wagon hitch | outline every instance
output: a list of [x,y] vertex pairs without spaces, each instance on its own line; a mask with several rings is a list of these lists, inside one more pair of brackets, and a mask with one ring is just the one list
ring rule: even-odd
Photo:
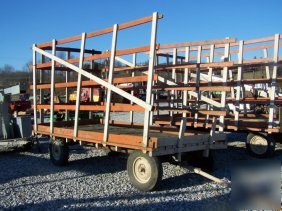
[[199,168],[192,168],[194,172],[195,173],[200,175],[217,183],[226,187],[231,187],[231,181],[230,181],[226,178],[224,178],[220,179],[210,174],[207,174],[209,173],[203,171]]

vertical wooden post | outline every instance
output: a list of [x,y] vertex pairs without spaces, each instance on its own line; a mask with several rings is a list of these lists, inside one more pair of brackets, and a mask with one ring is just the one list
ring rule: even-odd
[[276,85],[277,73],[278,68],[279,52],[279,34],[275,34],[274,43],[274,48],[273,59],[274,63],[273,68],[271,79],[271,86],[269,92],[270,90],[270,104],[269,113],[268,128],[272,128],[274,126],[273,123],[274,114],[275,102]]
[[[151,101],[151,105],[154,106],[155,104],[155,102],[157,94],[158,93],[152,92],[152,96],[150,97],[152,97]],[[158,64],[158,57],[156,52],[155,50],[154,62],[154,66],[157,66]],[[151,111],[150,114],[150,125],[153,125],[153,121],[154,111]],[[155,85],[155,81],[153,79],[152,84],[153,87]],[[158,92],[158,90],[155,91]]]
[[279,110],[279,123],[280,129],[279,131],[281,134],[282,130],[282,108],[280,105]]
[[[178,137],[178,148],[181,149],[182,147],[183,138],[186,131],[187,115],[187,113],[185,112],[183,112],[182,115]],[[188,93],[189,92],[184,90],[183,93],[183,98],[182,105],[183,103],[183,108],[187,108]],[[185,67],[184,72],[183,82],[186,86],[188,83],[188,73],[189,69]],[[185,50],[185,62],[187,63],[189,62],[190,48],[191,47],[186,47]],[[178,161],[181,161],[181,152],[179,152],[178,155]]]
[[[113,27],[112,45],[111,50],[110,63],[109,68],[108,79],[108,83],[112,84],[113,80],[114,65],[115,63],[116,48],[117,40],[118,26],[116,23]],[[111,99],[112,91],[109,89],[107,89],[107,92],[106,109],[104,121],[104,135],[103,139],[105,143],[106,142],[108,141],[109,129],[110,111],[111,107]]]
[[[133,125],[134,117],[134,112],[132,111],[130,111],[130,124]],[[136,53],[133,54],[132,62],[135,68],[136,64]],[[132,73],[132,78],[136,77],[135,76],[135,70],[133,70]],[[131,95],[134,95],[134,90],[131,90]],[[133,103],[134,102],[130,101],[131,105],[133,105]]]
[[[154,63],[156,48],[157,27],[158,19],[158,13],[156,12],[153,13],[152,24],[151,36],[150,47],[149,62],[148,73],[147,88],[146,99],[146,103],[151,105],[152,85],[153,81],[154,67]],[[150,110],[146,109],[145,110],[144,120],[143,139],[143,146],[146,147],[148,146],[149,133],[150,115]]]
[[[229,74],[229,78],[232,82],[233,80],[233,73],[231,69],[228,70]],[[231,86],[231,98],[235,98],[235,95],[234,88],[235,87]],[[231,58],[230,56],[229,58]]]
[[[67,86],[65,89],[65,103],[69,103],[69,89]],[[67,71],[65,73],[65,82],[68,83],[69,81],[70,73],[71,72]],[[65,110],[66,113],[65,118],[66,121],[69,121],[70,117],[69,116],[69,110]],[[69,60],[70,58],[70,53],[68,50],[66,53],[66,60]]]
[[[77,85],[76,102],[75,112],[74,129],[74,133],[73,135],[74,137],[75,142],[78,134],[78,128],[79,114],[80,106],[81,88],[81,79],[82,77],[81,73],[78,73]],[[86,33],[82,33],[81,42],[80,56],[79,61],[79,68],[81,69],[83,68],[84,56],[86,37]]]
[[[93,102],[94,101],[93,96],[94,92],[93,94],[93,88],[91,87],[89,88],[90,92],[89,95],[90,97],[89,102]],[[95,66],[94,61],[95,60],[91,60],[90,63],[90,68],[93,73],[94,68],[94,64]],[[93,111],[89,111],[89,119],[92,119],[93,117]],[[94,51],[94,49],[91,50]],[[94,55],[93,53],[92,55]]]
[[[50,100],[50,136],[52,136],[54,131],[54,103],[55,85],[54,87],[55,79],[55,61],[56,60],[52,59],[51,64],[52,64],[51,71],[51,88],[50,93],[51,91]],[[57,40],[53,39],[52,44],[52,55],[55,56],[56,56],[56,41]]]
[[[238,128],[239,117],[240,109],[240,101],[242,84],[241,82],[242,78],[242,68],[241,64],[243,64],[243,55],[244,41],[240,41],[239,44],[238,60],[238,64],[237,77],[236,96],[236,101],[234,113],[235,115],[234,119],[235,121],[236,131]],[[243,89],[242,89],[243,92],[245,90]]]
[[[227,82],[228,71],[228,67],[224,67],[222,73],[223,82],[223,86],[226,86]],[[222,91],[221,94],[221,108],[224,109],[225,109],[226,103],[226,96],[227,92],[226,91]],[[226,44],[225,45],[224,56],[224,60],[229,59],[229,54],[230,44],[228,43]],[[224,116],[220,116],[219,127],[219,131],[223,131],[224,129]]]
[[35,44],[33,46],[33,98],[34,114],[34,125],[33,130],[34,128],[34,133],[37,134],[37,87],[36,70],[36,51],[34,50]]
[[[167,105],[169,108],[171,101],[171,92],[170,91],[166,92],[168,93],[167,100],[168,100],[167,102],[168,104]],[[169,65],[169,58],[166,54],[166,65]],[[170,78],[170,70],[167,70],[167,78]],[[171,113],[172,112],[168,112],[169,116]]]
[[[89,101],[90,103],[93,102],[93,89],[91,86],[89,89]],[[89,111],[89,115],[88,118],[91,119],[92,119],[93,112],[91,111]]]
[[[214,62],[214,50],[215,46],[213,43],[210,47],[210,52],[209,61],[207,62],[212,63]],[[207,68],[209,69],[208,76],[208,86],[211,86],[212,80],[213,68]],[[205,126],[207,129],[209,121],[209,116],[207,113],[205,121]],[[211,100],[212,98],[212,92],[208,92],[208,96]],[[209,104],[207,104],[207,110],[210,110],[211,109],[211,105]]]
[[[189,70],[190,69],[186,68],[184,70],[184,79],[183,81],[186,86],[188,84],[189,76]],[[183,91],[183,107],[187,107],[188,105],[187,100],[188,102],[188,91]],[[190,52],[190,47],[186,47],[185,50],[185,63],[188,63],[189,62]],[[188,114],[184,112],[183,115],[183,117],[186,117],[187,115]]]
[[201,58],[202,50],[202,46],[198,46],[197,60],[196,77],[196,91],[197,95],[195,105],[196,110],[194,116],[194,127],[197,127],[198,117],[199,102],[200,98],[200,93],[199,89],[200,81],[200,68]]
[[[171,99],[170,97],[171,103],[170,101],[170,106],[172,109],[175,105],[175,101],[177,97],[177,91],[173,90],[170,93],[170,95]],[[173,50],[173,60],[172,64],[175,65],[176,65],[177,61],[177,50],[175,47]],[[172,81],[176,83],[177,81],[176,73],[176,69],[172,69]],[[170,111],[170,123],[172,124],[174,117],[174,112],[172,111]]]
[[[44,70],[41,69],[39,73],[40,73],[39,79],[39,83],[42,84],[44,80]],[[44,109],[40,109],[40,123],[44,123]],[[44,92],[41,88],[39,91],[40,91],[40,104],[43,104],[44,98]],[[45,61],[45,56],[43,55],[41,55],[41,63],[44,63]]]
[[[266,74],[266,78],[269,79],[270,79],[270,70],[269,65],[267,65],[265,66]],[[268,50],[266,47],[264,50],[263,48],[264,58],[268,58]]]

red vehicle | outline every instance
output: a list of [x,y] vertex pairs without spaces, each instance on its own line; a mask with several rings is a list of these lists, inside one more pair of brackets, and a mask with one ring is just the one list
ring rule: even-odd
[[10,112],[13,113],[16,111],[16,112],[20,112],[20,111],[24,112],[28,110],[29,109],[31,109],[31,102],[29,100],[29,94],[24,93],[20,93],[22,94],[19,94],[19,98],[16,100],[11,99],[13,100],[11,100],[9,108],[10,108]]

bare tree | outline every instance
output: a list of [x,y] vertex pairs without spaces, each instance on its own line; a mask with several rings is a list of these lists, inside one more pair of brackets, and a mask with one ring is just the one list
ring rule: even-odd
[[15,69],[12,65],[6,64],[5,64],[2,71],[5,72],[11,72],[15,71]]
[[25,64],[22,68],[22,69],[24,72],[28,72],[32,70],[31,65],[32,67],[32,61],[31,60]]

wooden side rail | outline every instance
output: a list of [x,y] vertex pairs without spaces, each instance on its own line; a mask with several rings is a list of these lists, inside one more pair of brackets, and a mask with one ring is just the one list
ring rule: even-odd
[[[146,82],[147,80],[147,76],[136,76],[134,77],[130,77],[114,78],[113,81],[114,84],[127,83]],[[55,88],[64,88],[68,87],[69,88],[73,87],[77,87],[77,81],[73,81],[75,82],[56,83],[54,84],[55,86]],[[85,80],[87,81],[82,81],[82,87],[87,87],[100,86],[98,83],[92,80]],[[49,89],[51,88],[51,84],[37,84],[36,87],[36,89]],[[158,79],[158,75],[156,74],[154,74],[153,80],[155,81]],[[31,84],[30,89],[33,89],[33,87]],[[107,79],[104,80],[107,81]]]
[[[111,106],[110,111],[118,112],[129,111],[137,111],[144,112],[144,108],[140,107],[142,106],[128,104],[124,104],[116,103],[118,104],[112,103],[111,102]],[[81,104],[80,106],[80,110],[83,111],[105,111],[106,107],[105,105],[97,105],[85,104]],[[54,110],[58,111],[59,110],[75,110],[76,107],[75,104],[54,104]],[[50,105],[48,104],[37,104],[37,109],[50,109]]]
[[[147,23],[152,21],[153,17],[152,16],[148,16],[148,17],[141,18],[136,20],[125,23],[119,25],[119,30],[121,30],[133,27],[139,25]],[[89,38],[106,34],[114,32],[113,31],[113,27],[108,27],[110,28],[107,28],[93,32],[91,32],[87,33],[86,38]],[[75,36],[58,40],[57,41],[56,45],[68,43],[81,40],[81,35],[76,35],[78,36]],[[52,46],[52,42],[47,42],[45,43],[37,44],[37,47],[43,49],[46,47],[50,47]],[[159,16],[158,14],[158,19],[162,19],[163,17],[164,16],[160,14]]]
[[[141,46],[133,48],[118,50],[116,50],[116,56],[128,55],[130,54],[144,52],[150,50],[150,46]],[[91,61],[96,60],[109,58],[111,56],[111,52],[110,51],[100,54],[96,54],[84,57],[84,61]],[[51,62],[45,62],[47,63],[38,64],[36,65],[36,69],[50,68],[52,66]],[[72,58],[65,61],[71,64],[77,63],[79,62],[79,58]],[[56,65],[62,64],[60,63],[56,61],[55,64]],[[158,49],[158,45],[156,45],[156,49]]]

